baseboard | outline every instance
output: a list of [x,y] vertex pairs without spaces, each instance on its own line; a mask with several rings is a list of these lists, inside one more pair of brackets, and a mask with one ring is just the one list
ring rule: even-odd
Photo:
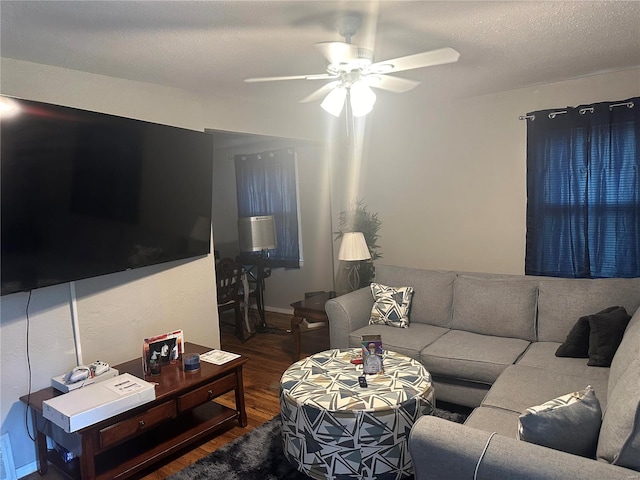
[[36,463],[35,461],[21,467],[17,467],[15,470],[17,478],[19,478],[19,479],[36,472],[37,470],[37,461]]

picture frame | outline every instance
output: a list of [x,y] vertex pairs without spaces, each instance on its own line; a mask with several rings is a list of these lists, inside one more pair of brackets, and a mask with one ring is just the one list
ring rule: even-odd
[[182,330],[177,330],[163,334],[149,337],[143,339],[143,349],[142,354],[143,370],[145,375],[159,375],[161,371],[161,366],[171,363],[175,363],[180,360],[184,351],[184,338]]
[[379,335],[363,335],[361,338],[361,342],[363,366],[363,373],[371,375],[382,373],[384,372],[383,361],[383,352],[381,336]]

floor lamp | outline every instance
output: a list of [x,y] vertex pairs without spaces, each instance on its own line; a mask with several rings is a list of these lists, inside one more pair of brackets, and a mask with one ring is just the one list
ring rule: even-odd
[[257,253],[257,272],[255,276],[256,284],[256,301],[260,317],[260,322],[259,329],[265,331],[267,328],[264,309],[264,291],[265,287],[264,282],[265,276],[264,265],[268,250],[277,248],[277,244],[275,226],[275,218],[271,215],[263,216],[242,217],[238,219],[239,250],[243,253]]
[[347,282],[351,291],[358,289],[360,284],[360,276],[359,272],[360,266],[360,261],[370,259],[371,256],[362,232],[348,232],[343,234],[342,241],[338,255],[338,259],[344,261],[349,262],[346,267],[348,271],[347,276]]

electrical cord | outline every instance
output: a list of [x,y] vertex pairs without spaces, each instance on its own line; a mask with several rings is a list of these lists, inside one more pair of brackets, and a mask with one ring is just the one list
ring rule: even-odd
[[27,301],[25,310],[26,322],[26,355],[28,374],[28,385],[27,404],[25,408],[25,428],[28,435],[31,440],[35,442],[37,440],[32,435],[29,429],[28,420],[28,414],[30,406],[31,389],[32,381],[32,374],[30,358],[29,339],[30,323],[29,312],[29,308],[32,296],[32,290],[30,289]]
[[478,471],[481,463],[485,455],[490,443],[492,439],[497,433],[498,432],[492,432],[488,439],[480,456],[480,457],[477,462],[474,473],[473,480],[477,480]]

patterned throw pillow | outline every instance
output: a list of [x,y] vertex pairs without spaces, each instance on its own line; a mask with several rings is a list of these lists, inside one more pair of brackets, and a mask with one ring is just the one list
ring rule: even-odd
[[598,400],[592,387],[587,385],[586,389],[568,394],[546,402],[541,405],[528,408],[519,418],[518,439],[555,449],[594,459],[600,431],[602,411]]
[[369,324],[384,324],[396,327],[407,328],[409,325],[409,314],[412,298],[414,291],[413,287],[391,287],[376,283],[371,283],[371,290],[374,300],[374,304],[371,313]]

